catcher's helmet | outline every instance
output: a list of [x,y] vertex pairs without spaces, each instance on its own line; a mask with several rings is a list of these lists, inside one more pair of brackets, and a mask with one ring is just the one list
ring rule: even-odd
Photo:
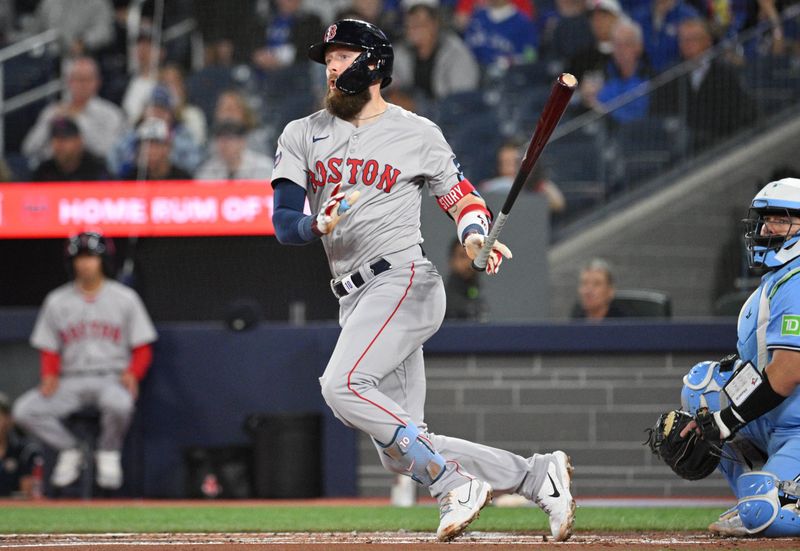
[[745,242],[748,252],[751,267],[761,266],[772,268],[780,267],[800,255],[800,232],[789,233],[791,227],[787,227],[787,233],[782,235],[761,235],[765,216],[772,215],[783,217],[800,217],[800,179],[792,178],[786,178],[767,184],[752,200],[748,218],[744,219],[745,228]]
[[71,278],[74,276],[72,265],[72,260],[76,257],[82,254],[92,255],[101,257],[104,274],[110,277],[113,275],[113,265],[114,245],[112,240],[97,232],[82,232],[67,239],[65,250],[65,254],[67,262],[67,268]]
[[[336,87],[343,92],[350,95],[359,93],[366,89],[374,82],[381,78],[381,88],[388,86],[391,82],[394,55],[392,45],[384,33],[377,27],[370,23],[354,19],[344,19],[331,24],[325,32],[323,41],[310,46],[308,53],[309,58],[318,63],[325,64],[325,52],[329,44],[335,44],[354,47],[362,49],[363,53],[354,60],[351,66],[342,73],[336,80]],[[369,64],[375,64],[375,69],[370,68]]]

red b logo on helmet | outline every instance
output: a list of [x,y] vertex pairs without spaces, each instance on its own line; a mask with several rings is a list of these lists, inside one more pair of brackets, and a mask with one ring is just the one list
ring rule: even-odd
[[337,29],[337,25],[334,24],[329,26],[325,34],[324,40],[325,42],[329,42],[335,37]]

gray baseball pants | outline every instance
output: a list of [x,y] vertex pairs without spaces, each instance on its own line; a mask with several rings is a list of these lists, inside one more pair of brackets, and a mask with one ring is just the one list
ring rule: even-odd
[[49,446],[59,451],[77,447],[77,439],[64,427],[63,419],[87,406],[95,406],[100,412],[100,421],[101,427],[98,443],[98,450],[117,451],[122,449],[123,442],[134,412],[134,402],[132,396],[121,383],[118,373],[99,376],[62,376],[56,392],[48,397],[43,396],[37,387],[21,395],[14,405],[13,414],[16,423]]
[[[424,409],[426,389],[422,344],[439,329],[445,310],[445,295],[442,280],[432,263],[423,257],[417,246],[407,251],[385,257],[392,265],[391,269],[367,281],[360,289],[340,299],[340,323],[342,331],[320,382],[323,396],[335,415],[347,425],[363,431],[372,436],[384,467],[390,467],[377,441],[385,445],[391,442],[398,427],[412,422],[425,434]],[[435,498],[461,485],[472,475],[489,483],[497,494],[519,493],[529,498],[534,497],[544,478],[549,460],[536,461],[538,454],[525,458],[507,451],[455,438],[428,433],[436,449],[447,462],[447,470],[429,489]]]

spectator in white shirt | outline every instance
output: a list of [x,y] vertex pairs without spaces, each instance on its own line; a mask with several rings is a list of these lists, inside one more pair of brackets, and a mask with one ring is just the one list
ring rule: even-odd
[[92,53],[111,43],[114,37],[114,14],[112,2],[108,0],[42,0],[37,9],[38,28],[49,29],[54,28],[58,30],[67,53],[72,56],[85,55]]
[[67,93],[64,99],[45,108],[23,142],[22,151],[33,168],[52,155],[49,143],[49,130],[51,121],[57,117],[70,117],[76,121],[88,151],[100,157],[105,157],[113,146],[129,128],[122,110],[114,104],[97,96],[101,82],[97,63],[90,57],[78,57],[69,64],[65,72]]
[[247,148],[247,129],[243,124],[233,121],[224,120],[215,125],[213,132],[214,136],[212,156],[197,170],[196,179],[201,180],[223,180],[254,179],[267,180],[271,177],[273,165],[273,159],[267,156]]
[[128,118],[129,124],[136,125],[142,118],[146,107],[158,82],[158,73],[163,51],[159,45],[152,42],[152,33],[147,29],[141,29],[135,47],[135,63],[134,72],[127,86],[122,102],[122,107]]

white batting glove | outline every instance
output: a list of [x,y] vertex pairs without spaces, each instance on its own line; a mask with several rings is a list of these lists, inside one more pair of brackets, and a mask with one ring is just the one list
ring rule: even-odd
[[[502,263],[504,257],[509,259],[513,256],[509,248],[505,245],[496,240],[488,257],[485,270],[487,274],[492,275],[498,273],[500,264]],[[465,238],[464,245],[466,252],[470,259],[474,260],[478,255],[483,246],[485,240],[485,236],[477,233],[471,233]]]
[[341,191],[341,183],[335,186],[333,190],[330,198],[322,207],[320,211],[317,215],[312,226],[312,230],[319,235],[325,235],[330,233],[338,223],[341,217],[353,206],[360,196],[360,191],[353,191],[347,194]]

